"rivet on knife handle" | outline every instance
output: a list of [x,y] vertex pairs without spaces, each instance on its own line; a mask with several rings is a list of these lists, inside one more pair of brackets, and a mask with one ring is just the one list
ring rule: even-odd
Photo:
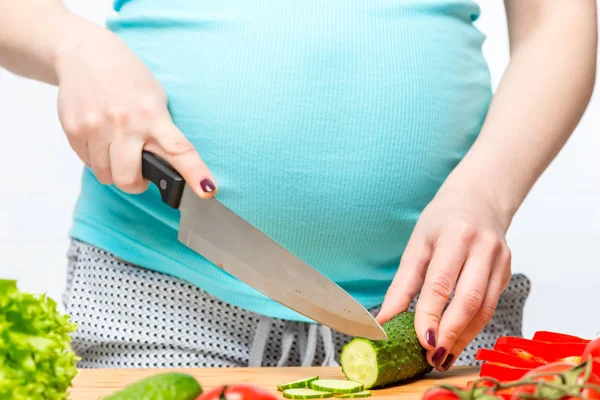
[[163,202],[174,208],[178,209],[185,185],[185,180],[171,165],[161,158],[147,151],[142,151],[142,174],[144,178],[149,180],[159,188]]

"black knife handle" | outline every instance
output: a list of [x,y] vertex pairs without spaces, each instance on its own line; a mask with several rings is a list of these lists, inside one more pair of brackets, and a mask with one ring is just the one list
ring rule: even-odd
[[142,151],[142,173],[143,177],[156,185],[160,191],[163,202],[174,208],[178,209],[185,185],[185,181],[181,175],[166,161],[150,152]]

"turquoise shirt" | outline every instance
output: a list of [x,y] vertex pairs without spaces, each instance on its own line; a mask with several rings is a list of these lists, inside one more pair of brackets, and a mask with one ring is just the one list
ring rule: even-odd
[[[148,65],[167,92],[172,119],[199,152],[215,176],[220,188],[217,199],[341,286],[368,308],[381,304],[418,217],[479,134],[491,98],[490,75],[481,48],[485,36],[472,25],[480,10],[474,2],[465,0],[169,0],[118,0],[108,26]],[[226,302],[272,317],[307,321],[302,316],[273,301],[224,272],[178,242],[179,212],[162,203],[156,186],[141,195],[127,195],[113,186],[103,186],[87,168],[83,174],[81,194],[75,210],[72,236],[109,251],[125,261],[186,280]]]

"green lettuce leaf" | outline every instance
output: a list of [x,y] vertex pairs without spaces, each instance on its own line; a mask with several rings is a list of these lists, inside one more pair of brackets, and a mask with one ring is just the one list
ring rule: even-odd
[[77,358],[71,347],[71,333],[75,331],[76,325],[70,322],[69,317],[58,312],[55,301],[44,295],[35,295],[18,291],[16,281],[0,280],[0,399],[25,400],[60,400],[67,399],[67,391],[77,373],[76,366]]

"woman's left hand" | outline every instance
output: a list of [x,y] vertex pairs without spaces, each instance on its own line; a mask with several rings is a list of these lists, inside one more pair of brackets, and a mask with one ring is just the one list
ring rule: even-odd
[[[504,238],[510,222],[495,203],[493,194],[474,186],[453,182],[449,179],[421,214],[400,262],[400,267],[388,291],[377,319],[382,324],[399,313],[407,310],[413,298],[419,294],[416,307],[415,328],[422,346],[427,349],[427,358],[430,364],[440,370],[447,370],[466,347],[492,318],[500,295],[506,287],[511,277],[511,254]],[[453,292],[453,296],[448,308],[444,310]]]

